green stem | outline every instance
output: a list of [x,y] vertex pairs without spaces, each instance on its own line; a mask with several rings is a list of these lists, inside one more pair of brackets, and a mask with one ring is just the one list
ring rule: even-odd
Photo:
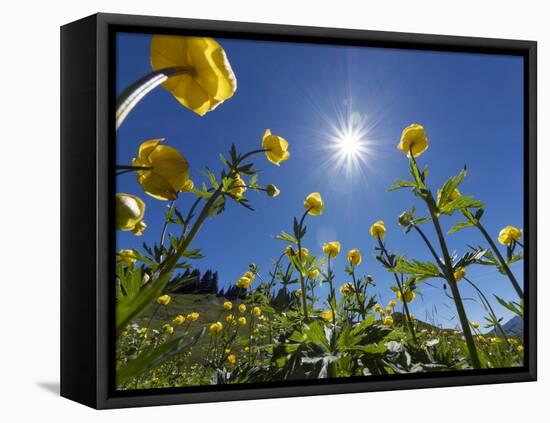
[[448,249],[441,228],[438,217],[432,207],[428,204],[433,223],[435,228],[443,255],[445,267],[445,274],[451,290],[463,331],[474,369],[482,368],[478,355],[474,340],[470,329],[470,325],[467,316],[454,275],[452,268],[452,263]]
[[[412,319],[411,319],[409,310],[402,284],[397,274],[393,273],[396,282],[403,301],[403,303],[407,325],[412,337],[415,344],[417,343],[417,340],[414,328],[412,324]],[[381,249],[389,263],[390,259],[390,255],[382,242],[380,237],[377,236],[378,241]]]
[[[299,276],[302,294],[302,303],[304,315],[304,318],[306,322],[310,319],[308,318],[307,303],[307,293],[306,289],[302,270],[299,271]],[[302,255],[301,240],[301,236],[297,238],[298,248],[298,259],[301,268],[302,266]],[[301,234],[302,230],[302,226],[307,215],[310,209],[307,209],[300,221],[299,226],[299,233]]]
[[355,266],[350,263],[351,269],[351,274],[354,287],[354,290],[359,309],[360,314],[363,320],[365,320],[366,316],[366,314],[364,304],[360,297],[359,287],[356,280],[355,271]]
[[433,246],[427,237],[424,233],[418,226],[414,225],[414,229],[417,231],[428,247],[440,269],[443,273],[445,271],[445,267],[444,265],[441,261],[438,255]]
[[132,110],[146,95],[171,77],[186,74],[192,74],[194,70],[191,67],[176,67],[166,68],[151,72],[133,83],[118,95],[116,101],[116,129],[117,131],[128,115]]
[[502,268],[510,280],[516,292],[520,299],[523,299],[523,292],[517,280],[511,271],[508,265],[502,256],[498,248],[482,224],[477,220],[476,226],[481,232],[486,239],[490,246],[500,263]]
[[[160,255],[160,263],[162,263],[163,257],[162,252],[164,245],[164,240],[167,229],[169,223],[169,219],[165,219],[161,234],[159,241],[159,246],[161,254]],[[168,215],[170,219],[172,214],[175,206],[175,200],[171,200],[169,204],[169,208]]]
[[328,256],[328,260],[327,264],[328,268],[328,277],[330,293],[329,294],[329,306],[331,310],[332,314],[332,323],[335,324],[335,320],[336,316],[335,311],[333,304],[335,300],[335,294],[333,286],[333,276],[331,268],[331,259],[329,254]]
[[[454,275],[452,267],[452,262],[444,236],[440,225],[434,200],[432,195],[429,191],[426,197],[422,196],[428,207],[433,224],[436,231],[440,246],[443,256],[445,268],[445,275],[450,287],[465,338],[472,362],[473,367],[477,369],[481,368],[481,365],[476,347],[471,331],[470,326],[459,290]],[[411,149],[410,155],[410,159],[417,172],[419,172],[417,164]]]

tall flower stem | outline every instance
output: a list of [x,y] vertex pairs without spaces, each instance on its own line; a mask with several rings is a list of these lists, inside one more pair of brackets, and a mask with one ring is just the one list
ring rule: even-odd
[[[466,313],[453,271],[451,257],[440,225],[438,212],[434,198],[429,190],[425,189],[426,194],[421,197],[426,203],[435,229],[443,256],[443,261],[444,268],[442,269],[449,284],[455,305],[461,324],[473,367],[477,369],[481,368],[481,365]],[[420,174],[413,152],[411,150],[409,155],[411,164],[415,168],[417,173]],[[416,180],[418,183],[425,187],[423,181]]]
[[188,73],[191,74],[194,70],[189,67],[171,67],[151,72],[133,83],[124,90],[117,96],[116,103],[116,129],[117,131],[128,115],[132,110],[146,95],[171,77]]
[[453,273],[450,255],[440,226],[439,219],[436,215],[432,207],[429,207],[433,222],[443,254],[446,278],[449,283],[455,304],[459,317],[466,341],[472,362],[474,368],[479,369],[481,365],[471,331],[470,326],[457,284]]
[[[299,273],[299,278],[301,287],[302,295],[302,304],[303,308],[304,318],[306,322],[309,320],[307,306],[307,292],[304,279],[303,271],[301,269]],[[302,259],[301,236],[297,237],[298,251],[298,260],[301,267],[302,265]],[[309,213],[310,209],[307,209],[303,215],[299,223],[299,231],[301,235],[302,230],[303,224],[308,213]]]
[[[165,219],[163,227],[161,233],[159,241],[159,248],[161,253],[160,256],[160,263],[162,263],[163,257],[162,252],[164,245],[164,241],[167,229],[169,223],[169,219]],[[171,200],[169,204],[168,217],[171,218],[175,205],[175,200]]]
[[335,324],[336,315],[333,303],[335,300],[335,295],[333,285],[333,276],[331,268],[331,259],[329,254],[328,256],[327,266],[328,272],[328,279],[330,292],[329,295],[329,306],[331,310],[332,314],[332,323]]
[[[417,343],[417,339],[413,325],[405,295],[405,292],[397,274],[393,273],[394,277],[400,293],[403,302],[407,326],[415,344]],[[380,237],[377,235],[378,242],[380,247],[389,263],[390,256]]]
[[354,286],[354,290],[359,309],[359,312],[363,320],[366,318],[366,313],[364,304],[360,297],[361,293],[359,291],[359,287],[356,279],[355,272],[355,266],[350,263],[352,280]]
[[478,221],[474,224],[480,231],[483,235],[489,244],[492,250],[496,256],[500,263],[502,268],[510,280],[516,292],[520,299],[523,299],[523,291],[520,286],[517,280],[511,271],[511,270],[494,242],[482,224]]

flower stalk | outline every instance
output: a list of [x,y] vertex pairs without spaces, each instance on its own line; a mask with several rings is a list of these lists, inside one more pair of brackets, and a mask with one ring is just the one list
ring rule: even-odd
[[[403,290],[403,286],[397,274],[394,272],[394,277],[403,301],[403,306],[405,314],[406,322],[408,329],[411,334],[414,343],[417,344],[417,339],[410,315],[408,304],[406,300],[405,291]],[[380,237],[381,236],[377,236],[378,242],[381,250],[385,256],[389,264],[390,260],[390,256],[387,250]]]
[[[481,368],[481,364],[479,358],[476,346],[474,341],[461,296],[454,275],[451,257],[439,221],[439,215],[435,201],[430,191],[425,187],[424,182],[413,175],[416,181],[424,193],[421,197],[427,204],[431,219],[435,229],[443,256],[443,264],[438,258],[438,264],[443,265],[442,271],[449,284],[455,305],[464,335],[472,363],[473,367],[477,369]],[[416,171],[412,173],[420,174],[418,166],[411,148],[409,153],[409,158],[411,165]]]
[[191,74],[194,70],[190,67],[181,66],[179,67],[172,67],[153,71],[136,81],[129,86],[118,95],[116,101],[116,118],[115,125],[117,131],[128,115],[133,109],[146,95],[171,77],[188,73]]

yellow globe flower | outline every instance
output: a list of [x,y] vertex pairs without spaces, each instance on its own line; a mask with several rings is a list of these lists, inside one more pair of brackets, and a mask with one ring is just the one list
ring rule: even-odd
[[247,309],[245,304],[240,304],[238,307],[239,312],[244,313],[246,310]]
[[332,310],[325,310],[321,312],[321,316],[324,320],[329,322],[333,320],[333,314]]
[[394,321],[393,317],[389,316],[387,316],[383,318],[383,325],[388,326],[393,326],[394,322]]
[[348,282],[342,285],[341,285],[339,289],[341,294],[346,295],[350,295],[354,293],[354,288],[353,284]]
[[171,302],[171,298],[169,295],[165,294],[157,298],[156,302],[160,305],[167,305]]
[[201,116],[214,109],[226,100],[232,97],[237,87],[237,81],[230,64],[223,49],[214,39],[203,37],[175,36],[166,35],[153,35],[151,43],[151,63],[153,70],[177,67],[182,67],[186,69],[185,73],[170,78],[163,83],[163,87],[172,93],[181,104]]
[[246,317],[239,317],[238,320],[239,325],[243,326],[247,324],[247,320]]
[[299,250],[295,251],[295,256],[299,258],[299,260],[300,258],[302,263],[306,261],[306,260],[309,255],[309,251],[307,248],[303,247]]
[[[408,303],[412,302],[414,300],[415,296],[415,295],[414,291],[407,290],[404,294],[405,300]],[[400,291],[397,291],[396,296],[397,294],[397,299],[402,302],[403,301],[402,296]]]
[[308,273],[308,278],[313,280],[319,277],[320,273],[320,271],[316,268],[312,268]]
[[239,197],[243,195],[247,188],[246,186],[246,182],[241,178],[239,174],[236,174],[231,185],[233,187],[227,191],[231,194],[237,197]]
[[294,291],[294,296],[299,299],[300,298],[303,296],[303,293],[301,289],[297,289],[299,290]]
[[324,209],[324,203],[319,192],[314,192],[309,194],[304,201],[304,207],[308,210],[308,214],[315,216],[322,214]]
[[229,354],[227,358],[228,363],[233,365],[234,364],[237,362],[237,358],[235,354]]
[[412,154],[416,157],[420,156],[423,152],[427,150],[428,146],[428,139],[426,134],[422,125],[416,124],[411,124],[402,131],[401,139],[397,147],[401,151],[409,156],[412,149]]
[[236,320],[234,315],[232,314],[228,314],[230,315],[226,316],[226,322],[231,325],[235,325],[236,324]]
[[138,182],[146,193],[155,198],[161,200],[176,200],[179,191],[188,191],[193,185],[189,178],[189,166],[187,161],[183,155],[175,148],[159,144],[165,139],[160,138],[146,141],[141,144],[138,151],[138,157],[132,160],[132,166],[146,167],[151,169],[137,170],[138,178]]
[[455,270],[454,275],[455,281],[458,282],[462,279],[463,279],[466,274],[466,272],[464,268],[462,267],[460,267]]
[[258,317],[261,316],[262,312],[260,307],[256,306],[252,308],[252,314],[254,317]]
[[250,347],[249,346],[245,346],[243,349],[244,352],[247,353],[250,351]]
[[517,351],[520,353],[522,353],[524,350],[524,346],[522,345],[518,345],[517,347]]
[[243,276],[248,278],[249,279],[253,282],[255,278],[255,274],[254,273],[250,271],[246,271],[243,275]]
[[374,305],[374,311],[376,312],[380,312],[382,310],[382,306],[381,305],[377,303],[377,304]]
[[384,237],[386,230],[384,222],[380,220],[380,221],[375,222],[370,228],[370,233],[373,238],[380,238],[380,239]]
[[236,283],[236,286],[242,289],[246,289],[250,286],[252,282],[248,277],[244,276],[240,277]]
[[233,306],[232,302],[230,301],[225,301],[223,304],[224,309],[229,310],[231,310]]
[[393,308],[394,307],[398,304],[393,300],[390,300],[388,304],[388,306]]
[[269,161],[279,167],[280,163],[286,160],[290,157],[290,153],[288,151],[288,143],[285,139],[281,137],[276,135],[272,135],[270,130],[266,129],[262,139],[262,147],[265,151],[266,156]]
[[227,348],[223,351],[227,354],[228,354],[232,351],[228,348]]
[[393,308],[389,306],[385,308],[386,315],[387,314],[392,314],[393,312]]
[[116,261],[119,263],[129,266],[135,263],[136,262],[136,258],[133,252],[133,250],[129,249],[121,249],[116,255]]
[[173,324],[177,326],[182,325],[185,321],[186,320],[185,316],[181,315],[177,315],[173,320]]
[[280,194],[280,190],[274,185],[272,184],[269,185],[265,187],[266,192],[269,197],[276,197]]
[[347,257],[348,261],[352,266],[356,266],[360,264],[362,261],[361,253],[360,253],[359,249],[353,249],[348,252]]
[[324,244],[322,248],[324,253],[330,258],[332,259],[336,257],[340,252],[341,248],[341,246],[340,242],[336,241],[331,241],[333,242],[328,242]]
[[512,242],[519,241],[522,236],[523,232],[522,230],[517,228],[513,226],[507,226],[501,230],[498,237],[498,241],[502,244],[507,246],[512,244]]
[[200,316],[201,315],[197,312],[192,312],[187,315],[187,319],[191,321],[197,321]]
[[164,325],[163,326],[163,330],[168,334],[173,334],[174,330],[174,329],[171,325],[167,324],[166,324]]
[[473,321],[472,323],[471,321],[471,327],[474,329],[478,329],[479,327],[479,323],[477,321]]
[[[123,231],[134,231],[138,227],[138,232],[140,232],[144,229],[139,230],[140,226],[138,225],[143,221],[145,210],[145,203],[138,197],[133,195],[122,193],[117,193],[115,199],[116,223],[116,229]],[[142,234],[140,233],[136,235]]]
[[223,324],[222,323],[218,321],[219,322],[212,323],[209,328],[209,335],[215,335],[221,332],[223,328]]

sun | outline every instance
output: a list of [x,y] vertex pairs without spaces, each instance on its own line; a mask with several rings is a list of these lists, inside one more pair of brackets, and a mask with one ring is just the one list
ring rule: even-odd
[[364,174],[364,169],[368,164],[368,159],[372,152],[370,145],[371,144],[367,138],[367,131],[365,121],[353,114],[345,118],[339,117],[337,124],[332,125],[332,131],[330,135],[330,139],[329,147],[332,152],[331,159],[334,169],[352,179]]
[[342,134],[341,138],[334,140],[343,155],[348,156],[354,156],[360,153],[362,143],[360,138],[358,134],[352,132],[348,133]]

